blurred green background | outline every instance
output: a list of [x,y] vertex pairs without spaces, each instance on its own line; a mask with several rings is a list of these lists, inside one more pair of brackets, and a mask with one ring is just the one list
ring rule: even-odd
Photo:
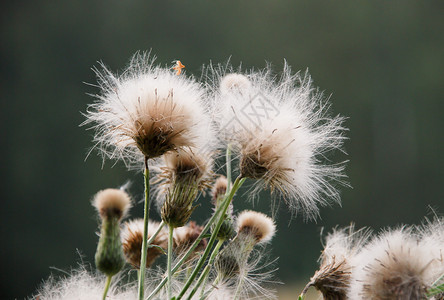
[[[284,57],[297,70],[309,70],[316,84],[331,97],[334,112],[349,117],[345,125],[350,129],[346,146],[348,156],[339,154],[335,161],[350,160],[347,170],[352,189],[343,189],[342,206],[324,207],[317,222],[304,223],[300,217],[293,220],[282,206],[278,216],[278,233],[272,244],[272,256],[280,257],[278,278],[289,285],[306,281],[316,268],[321,248],[319,229],[356,222],[357,226],[371,226],[375,229],[405,223],[419,223],[431,210],[444,211],[443,111],[444,107],[444,33],[444,1],[218,1],[3,1],[1,5],[1,85],[1,215],[1,299],[22,298],[33,293],[41,282],[52,272],[51,267],[67,270],[79,262],[78,248],[86,262],[92,262],[97,240],[95,213],[89,201],[94,193],[102,188],[119,186],[129,179],[133,181],[131,192],[137,199],[142,199],[142,182],[140,174],[128,173],[122,165],[106,161],[105,166],[95,152],[84,162],[87,151],[92,145],[91,132],[77,126],[84,120],[81,114],[93,99],[85,94],[98,91],[84,82],[95,83],[95,77],[90,68],[102,59],[113,71],[121,70],[135,51],[152,49],[164,65],[178,58],[185,64],[187,73],[199,76],[202,64],[224,62],[230,57],[234,65],[263,67],[267,61],[272,63],[276,72],[281,71]],[[206,219],[208,205],[202,204],[194,218],[200,222]],[[269,201],[265,195],[254,208],[269,213]],[[236,209],[251,208],[251,203],[236,201]],[[142,206],[138,205],[131,212],[133,216],[142,216]]]

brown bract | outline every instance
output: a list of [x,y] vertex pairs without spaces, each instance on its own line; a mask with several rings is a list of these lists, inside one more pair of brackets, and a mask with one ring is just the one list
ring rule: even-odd
[[[279,138],[276,132],[272,132],[266,139],[257,138],[254,134],[249,138],[243,138],[244,142],[240,145],[241,151],[240,164],[239,164],[241,176],[245,178],[262,179],[265,181],[272,191],[276,189],[285,194],[285,190],[284,186],[291,183],[291,179],[287,177],[291,174],[292,169],[282,164],[282,157],[280,153],[284,150],[281,139],[277,140]],[[261,131],[257,136],[264,135]]]
[[156,101],[143,103],[139,102],[138,108],[136,113],[133,117],[135,122],[126,128],[120,128],[127,136],[133,139],[141,152],[148,158],[153,158],[158,157],[169,151],[177,149],[186,146],[190,146],[189,135],[189,130],[193,125],[192,112],[188,111],[185,106],[178,106],[173,99],[173,91],[171,91],[165,99],[160,99],[157,95],[156,91]]
[[347,299],[346,293],[350,283],[351,273],[351,269],[345,259],[338,260],[333,256],[329,263],[323,262],[320,268],[314,275],[304,289],[303,294],[305,294],[309,287],[313,286],[317,289],[322,293],[325,300],[343,300]]

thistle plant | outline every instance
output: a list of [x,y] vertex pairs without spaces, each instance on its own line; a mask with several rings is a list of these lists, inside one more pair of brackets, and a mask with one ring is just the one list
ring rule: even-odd
[[[332,164],[324,159],[334,150],[341,150],[344,139],[343,117],[330,115],[328,101],[313,86],[308,74],[293,74],[286,63],[281,77],[274,77],[269,66],[265,70],[246,72],[229,67],[211,66],[204,68],[203,82],[199,82],[182,71],[184,65],[178,60],[173,68],[156,65],[148,54],[136,54],[122,74],[114,74],[102,64],[100,69],[96,69],[100,90],[95,102],[88,107],[85,124],[94,130],[94,146],[104,158],[123,161],[129,169],[143,170],[144,180],[144,218],[125,221],[120,234],[120,221],[125,217],[130,201],[124,208],[104,210],[114,214],[112,226],[107,226],[109,217],[103,219],[103,232],[99,243],[97,267],[110,278],[121,270],[125,261],[139,273],[137,283],[124,283],[125,272],[120,273],[111,288],[108,281],[103,296],[109,294],[116,299],[225,299],[276,298],[274,291],[262,283],[272,281],[273,263],[265,260],[265,249],[276,232],[275,220],[265,214],[249,210],[237,213],[232,200],[241,201],[238,191],[247,180],[253,187],[248,196],[255,199],[261,189],[270,189],[273,199],[282,198],[292,212],[302,214],[306,219],[315,218],[319,214],[318,206],[340,201],[336,183],[344,184],[344,163]],[[211,190],[213,210],[204,224],[198,225],[192,218],[200,196]],[[149,219],[151,198],[155,198],[161,222]],[[109,271],[102,261],[110,252],[115,261]],[[325,265],[335,265],[335,261],[325,255]],[[252,114],[258,107],[263,109],[263,114]],[[101,241],[111,235],[112,242]],[[99,275],[93,275],[95,282],[100,280]],[[52,299],[43,294],[40,299]],[[103,209],[96,205],[101,215]],[[69,286],[71,281],[61,281]]]

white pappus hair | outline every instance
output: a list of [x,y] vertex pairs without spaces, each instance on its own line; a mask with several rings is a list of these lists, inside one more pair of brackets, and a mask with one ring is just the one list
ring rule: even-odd
[[323,94],[313,87],[311,78],[307,72],[293,74],[286,62],[281,77],[273,76],[269,66],[261,71],[252,70],[244,75],[238,73],[230,75],[234,70],[229,66],[209,67],[206,71],[209,87],[213,89],[214,109],[214,116],[225,144],[230,143],[240,161],[240,171],[242,176],[257,179],[255,192],[262,188],[261,183],[283,197],[290,208],[294,211],[302,212],[308,219],[318,216],[318,205],[326,205],[331,201],[339,202],[340,198],[335,183],[344,184],[344,163],[332,164],[326,158],[328,153],[336,149],[342,150],[342,146],[345,139],[343,123],[344,118],[340,116],[331,116],[329,112],[330,104]]
[[189,147],[201,148],[210,142],[208,137],[212,136],[211,124],[208,113],[208,104],[204,89],[192,78],[182,75],[178,76],[174,74],[172,70],[154,64],[154,58],[150,58],[148,53],[136,53],[125,70],[119,75],[115,75],[101,63],[102,70],[95,69],[98,79],[98,84],[101,91],[96,97],[96,102],[90,105],[85,115],[87,119],[82,125],[92,124],[91,128],[95,130],[94,141],[104,158],[121,159],[129,166],[142,163],[144,157],[155,158],[169,151]]

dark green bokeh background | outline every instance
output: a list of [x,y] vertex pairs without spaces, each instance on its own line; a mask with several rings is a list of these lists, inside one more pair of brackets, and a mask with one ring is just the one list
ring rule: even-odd
[[[1,5],[1,184],[1,299],[22,298],[31,294],[54,267],[67,270],[79,261],[78,248],[86,261],[92,262],[97,240],[95,233],[97,223],[89,199],[99,189],[118,186],[130,179],[134,182],[131,191],[140,200],[142,192],[141,174],[128,173],[120,164],[105,163],[101,168],[101,159],[94,154],[84,161],[87,150],[91,145],[91,133],[78,126],[83,120],[81,113],[94,100],[85,94],[97,91],[82,82],[95,83],[94,73],[89,69],[101,59],[114,70],[121,70],[135,50],[152,50],[163,64],[179,58],[187,67],[187,73],[199,76],[201,65],[210,62],[225,62],[231,55],[233,64],[243,63],[245,67],[262,67],[270,61],[278,72],[286,58],[296,71],[308,68],[317,85],[331,95],[334,112],[348,117],[349,139],[346,144],[348,156],[338,155],[336,161],[350,159],[347,170],[353,189],[343,189],[343,205],[321,209],[321,220],[305,224],[299,217],[292,221],[286,210],[281,208],[278,220],[278,233],[273,242],[273,256],[279,256],[279,279],[288,284],[306,280],[314,270],[321,247],[319,233],[322,226],[346,225],[353,221],[359,226],[385,227],[405,223],[419,223],[432,207],[444,212],[442,183],[444,178],[443,139],[444,1],[163,1],[3,1]],[[206,218],[209,206],[201,205],[195,218],[200,222]],[[265,196],[254,208],[266,212],[270,209]],[[236,201],[237,209],[250,208],[252,204]],[[142,205],[132,210],[132,216],[142,216]]]

